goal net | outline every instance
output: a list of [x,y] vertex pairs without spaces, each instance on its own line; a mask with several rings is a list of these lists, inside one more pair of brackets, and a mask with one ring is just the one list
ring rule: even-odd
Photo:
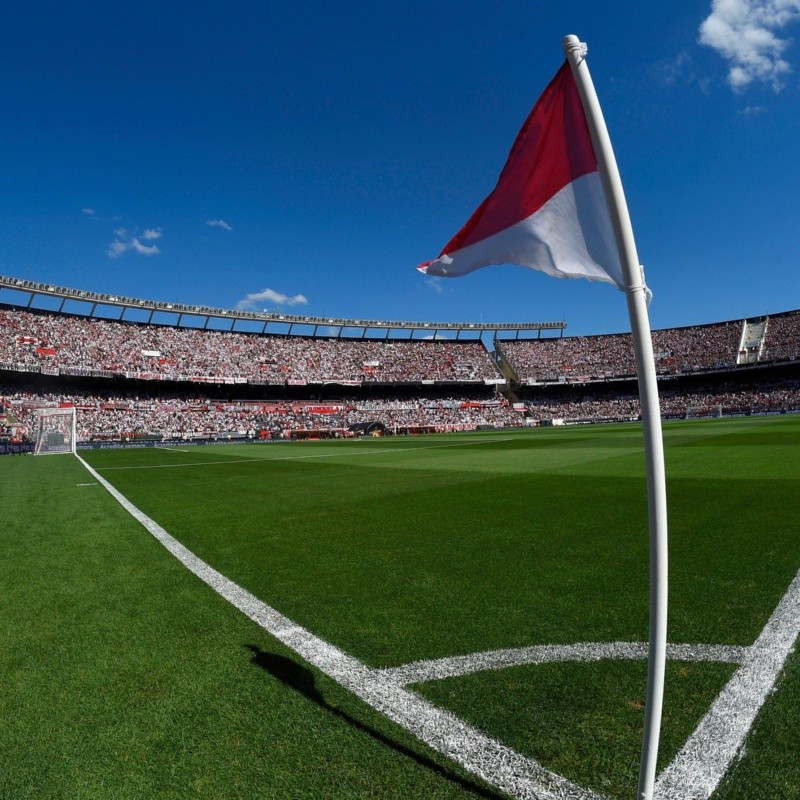
[[687,406],[685,414],[685,419],[720,418],[723,416],[722,405],[716,404],[696,404]]
[[36,437],[34,451],[36,455],[64,453],[76,453],[76,412],[74,408],[45,409],[37,411],[37,418]]

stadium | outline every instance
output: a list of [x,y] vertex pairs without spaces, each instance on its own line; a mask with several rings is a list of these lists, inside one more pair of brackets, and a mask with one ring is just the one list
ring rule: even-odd
[[[465,324],[396,322],[310,318],[206,308],[124,298],[0,277],[0,318],[3,324],[1,401],[6,417],[0,448],[31,447],[37,410],[76,407],[77,447],[105,447],[137,443],[319,439],[388,434],[429,433],[639,420],[634,356],[629,334],[565,338],[566,323]],[[675,419],[781,413],[799,410],[800,310],[781,314],[653,332],[663,418]],[[495,336],[487,347],[485,334]]]
[[[609,798],[632,796],[641,733],[647,634],[647,552],[638,397],[630,335],[568,336],[565,322],[496,325],[335,319],[235,311],[120,297],[5,277],[0,279],[0,404],[6,584],[3,616],[16,622],[7,649],[3,797],[464,797]],[[797,798],[796,724],[800,679],[794,647],[798,626],[796,503],[800,458],[800,311],[653,332],[668,461],[672,584],[665,715],[656,797]],[[75,458],[13,458],[36,449],[40,453],[78,453]]]
[[668,4],[527,3],[253,3],[195,4],[8,4],[3,25],[0,225],[0,800],[800,800],[800,535],[800,282],[795,194],[800,177],[796,140],[799,0],[709,0]]

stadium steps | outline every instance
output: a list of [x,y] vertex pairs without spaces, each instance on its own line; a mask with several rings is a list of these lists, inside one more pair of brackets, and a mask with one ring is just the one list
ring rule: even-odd
[[744,320],[737,356],[737,365],[757,363],[760,359],[761,355],[763,351],[767,328],[767,318],[754,321]]

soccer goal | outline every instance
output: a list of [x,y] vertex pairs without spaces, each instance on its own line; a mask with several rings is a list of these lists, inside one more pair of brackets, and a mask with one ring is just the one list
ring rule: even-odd
[[64,453],[76,453],[76,409],[72,408],[44,409],[37,411],[37,420],[36,437],[34,451],[36,455]]
[[685,414],[685,419],[717,418],[721,418],[723,415],[722,405],[708,404],[702,404],[698,405],[688,405]]

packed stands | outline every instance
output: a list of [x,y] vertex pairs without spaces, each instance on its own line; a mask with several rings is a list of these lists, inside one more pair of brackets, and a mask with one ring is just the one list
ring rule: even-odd
[[575,337],[552,339],[516,340],[498,343],[498,349],[511,367],[520,382],[588,381],[635,375],[634,357],[630,335],[609,335],[610,336]]
[[[393,434],[514,427],[558,420],[569,423],[639,419],[639,405],[630,335],[500,340],[493,355],[481,340],[323,337],[248,333],[118,321],[0,305],[0,440],[9,441],[33,430],[37,409],[64,406],[77,408],[78,442],[83,444],[153,440],[275,439],[359,436],[368,429]],[[667,417],[800,411],[800,310],[768,317],[652,332],[661,389],[661,411]]]
[[[661,416],[668,418],[744,415],[800,411],[800,379],[775,378],[755,385],[750,381],[730,382],[717,387],[705,384],[688,387],[660,389]],[[530,399],[525,402],[526,416],[531,420],[562,420],[566,422],[605,421],[625,421],[638,420],[640,415],[639,398],[634,384],[611,394],[590,389],[585,391],[563,390],[557,394]]]
[[[633,376],[636,372],[631,336],[627,334],[551,339],[527,339],[500,341],[497,347],[520,383],[579,382],[616,379]],[[652,340],[657,372],[664,375],[696,373],[731,369],[738,365],[745,320],[706,325],[653,331]],[[800,311],[768,317],[764,351],[755,361],[762,363],[793,359],[800,355]]]
[[[556,420],[567,422],[626,421],[639,419],[639,400],[634,385],[627,388],[611,393],[592,390],[563,389],[514,404],[497,395],[448,396],[436,398],[388,396],[367,399],[350,396],[338,399],[293,401],[216,400],[204,397],[151,397],[25,391],[0,386],[0,407],[7,416],[4,423],[10,432],[10,421],[30,431],[34,429],[37,409],[74,406],[77,410],[78,443],[112,440],[160,439],[177,440],[208,439],[346,437],[361,423],[377,423],[386,433],[448,432],[484,428],[510,428]],[[775,378],[755,386],[749,382],[661,389],[661,414],[670,419],[690,416],[737,415],[800,411],[800,379]]]
[[433,398],[388,397],[367,399],[350,397],[330,400],[276,401],[215,400],[210,398],[177,396],[147,397],[75,392],[24,391],[0,385],[0,406],[16,425],[33,431],[36,411],[45,408],[77,408],[77,434],[79,443],[113,440],[158,439],[208,439],[342,437],[352,435],[351,428],[365,422],[374,423],[391,433],[447,432],[488,427],[512,427],[524,424],[523,412],[512,410],[505,399],[489,393]]
[[426,380],[460,382],[496,380],[500,374],[481,340],[378,340],[262,335],[116,322],[101,319],[0,308],[0,369],[104,377],[119,375],[134,379],[191,381],[214,383],[291,384],[335,382],[356,383],[400,383]]
[[766,336],[762,360],[772,361],[795,360],[800,358],[800,311],[794,311],[789,313],[771,316],[767,318]]
[[[500,349],[520,381],[533,383],[553,381],[569,382],[613,379],[635,375],[636,371],[631,335],[627,334],[556,339],[517,340],[503,342]],[[742,325],[739,321],[711,325],[654,331],[652,337],[657,373],[672,374],[724,369],[736,366]]]

